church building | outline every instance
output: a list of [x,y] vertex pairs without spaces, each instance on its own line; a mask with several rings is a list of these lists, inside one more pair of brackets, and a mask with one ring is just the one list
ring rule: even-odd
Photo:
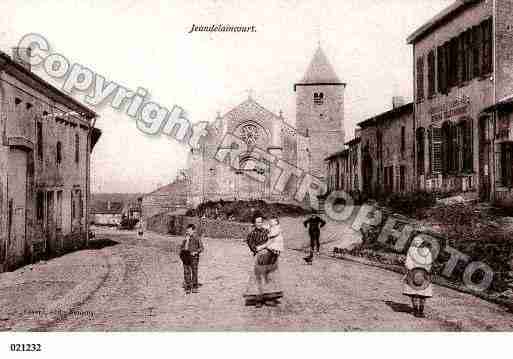
[[[300,176],[292,176],[285,187],[285,191],[276,191],[274,186],[281,170],[269,165],[269,155],[300,169],[299,173],[309,173],[324,182],[326,175],[326,167],[324,159],[344,144],[344,96],[345,84],[341,82],[320,46],[316,51],[303,78],[293,86],[296,97],[296,127],[292,126],[283,116],[282,111],[278,115],[267,109],[250,96],[243,102],[223,115],[219,113],[215,121],[210,124],[206,138],[199,149],[190,149],[186,174],[189,184],[187,198],[189,207],[210,200],[240,200],[257,199],[285,202],[293,199]],[[238,146],[232,145],[226,148],[227,144],[223,142],[228,134],[244,142],[244,151],[237,151]],[[223,149],[229,152],[229,165],[219,160],[219,154]],[[256,181],[257,174],[261,179]],[[253,151],[254,147],[260,151]]]

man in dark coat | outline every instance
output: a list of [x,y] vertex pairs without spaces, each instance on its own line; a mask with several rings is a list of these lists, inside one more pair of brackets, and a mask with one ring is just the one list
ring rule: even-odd
[[185,237],[180,247],[180,257],[183,263],[184,271],[185,292],[188,294],[192,292],[197,293],[199,288],[198,279],[198,267],[200,254],[204,248],[200,237],[196,232],[196,228],[194,224],[189,224],[187,227]]
[[326,225],[325,221],[317,215],[317,212],[314,212],[311,217],[304,221],[304,226],[308,228],[310,239],[310,255],[304,259],[308,264],[312,264],[314,253],[315,250],[319,255],[320,247],[320,229]]

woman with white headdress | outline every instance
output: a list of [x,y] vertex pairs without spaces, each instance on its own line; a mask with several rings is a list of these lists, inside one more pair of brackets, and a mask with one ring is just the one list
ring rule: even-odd
[[426,298],[432,297],[431,270],[433,262],[433,257],[430,248],[425,245],[421,236],[416,236],[412,241],[411,245],[407,253],[405,264],[407,272],[404,278],[403,294],[411,298],[413,309],[413,314],[417,317],[424,317],[424,306]]

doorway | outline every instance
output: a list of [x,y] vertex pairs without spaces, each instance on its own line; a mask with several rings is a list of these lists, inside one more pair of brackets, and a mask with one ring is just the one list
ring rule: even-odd
[[489,121],[489,117],[481,117],[479,120],[479,195],[480,201],[489,201],[491,193],[490,178],[490,138],[488,128]]
[[8,216],[8,235],[7,250],[8,264],[23,262],[26,238],[26,220],[27,198],[27,167],[28,161],[27,152],[18,148],[10,148],[8,158],[8,201],[9,205]]

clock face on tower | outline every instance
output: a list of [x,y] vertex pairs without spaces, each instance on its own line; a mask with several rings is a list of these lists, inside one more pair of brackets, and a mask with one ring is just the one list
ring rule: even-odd
[[254,146],[259,138],[260,137],[259,130],[256,125],[249,124],[244,126],[241,129],[241,137],[244,142],[249,146]]

